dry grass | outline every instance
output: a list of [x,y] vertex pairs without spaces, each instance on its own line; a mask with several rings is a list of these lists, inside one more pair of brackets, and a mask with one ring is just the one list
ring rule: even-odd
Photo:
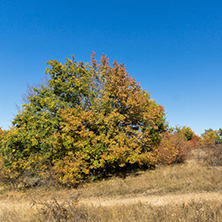
[[221,209],[222,205],[221,203],[209,202],[204,202],[206,203],[200,202],[197,203],[192,201],[188,203],[183,203],[179,205],[175,206],[170,205],[159,207],[154,207],[156,206],[142,204],[140,203],[133,205],[117,207],[105,207],[91,208],[86,210],[89,221],[110,221],[115,222],[119,221],[126,222],[126,221],[131,222],[140,222],[161,221],[165,221],[167,222],[172,221],[176,222],[181,221],[185,221],[189,222],[194,221],[203,222],[208,221],[217,222],[222,221],[222,213]]
[[139,222],[162,221],[172,221],[176,222],[181,221],[185,221],[189,222],[194,221],[203,222],[208,221],[217,222],[222,221],[222,213],[221,209],[222,205],[221,203],[209,202],[192,202],[187,203],[183,203],[179,205],[170,205],[158,207],[155,206],[142,204],[140,203],[133,205],[117,207],[105,207],[91,208],[89,214],[89,221],[110,221],[115,222],[119,221],[126,222],[126,221],[131,222]]
[[67,204],[65,208],[63,204],[59,206],[60,210],[58,210],[58,207],[55,207],[56,203],[47,204],[51,206],[44,206],[33,212],[29,210],[25,213],[17,211],[10,211],[6,209],[2,209],[0,216],[0,221],[10,222],[15,221],[19,222],[28,221],[49,221],[53,222],[64,221],[76,221],[81,222],[85,221],[96,222],[107,222],[105,221],[120,222],[135,222],[166,221],[166,222],[171,221],[175,222],[178,221],[188,221],[186,222],[194,221],[203,222],[207,221],[212,222],[218,222],[222,221],[222,212],[221,210],[222,206],[222,202],[202,201],[197,202],[191,201],[175,205],[155,206],[139,203],[132,205],[124,205],[116,207],[115,206],[109,207],[101,207],[103,206],[96,207],[92,206],[90,207],[81,205],[77,205],[71,208]]
[[185,193],[190,192],[213,191],[220,191],[222,188],[222,167],[210,167],[197,164],[194,160],[192,160],[184,164],[165,167],[160,167],[154,170],[145,172],[138,172],[134,174],[129,175],[126,179],[117,178],[113,178],[109,180],[100,181],[95,183],[87,184],[78,190],[83,191],[83,197],[101,197],[124,196],[141,194],[152,195],[163,195],[169,193]]
[[[129,175],[124,179],[118,177],[83,185],[77,189],[55,189],[47,190],[43,188],[30,189],[23,192],[7,191],[1,187],[0,192],[0,221],[51,221],[148,221],[222,221],[222,202],[219,195],[222,188],[222,167],[214,167],[198,164],[195,160],[191,160],[184,164],[165,167],[160,167],[151,171],[133,173]],[[117,206],[115,204],[99,206],[99,204],[92,206],[88,204],[81,204],[91,200],[107,201],[111,199],[123,199],[122,204]],[[209,196],[218,194],[218,200],[207,198],[201,200],[201,198],[184,198],[187,197],[192,197],[193,193],[204,193]],[[61,209],[64,209],[64,214],[53,216],[52,210],[55,206],[52,200],[56,200]],[[129,198],[137,198],[139,201],[141,196],[147,198],[151,201],[143,202],[129,202]],[[152,200],[155,197],[163,197],[164,203],[156,206]],[[79,191],[81,194],[79,204],[72,202],[71,196],[75,196]],[[176,195],[180,195],[179,202],[168,202],[164,199],[168,196],[176,199]],[[30,204],[34,199],[38,204],[34,206]]]

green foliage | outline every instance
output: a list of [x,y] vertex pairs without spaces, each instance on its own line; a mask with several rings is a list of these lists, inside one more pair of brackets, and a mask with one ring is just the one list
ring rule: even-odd
[[188,141],[192,140],[195,134],[194,133],[191,129],[192,128],[186,127],[184,129],[184,135],[187,141]]
[[4,139],[6,138],[7,132],[6,130],[2,130],[1,126],[0,129],[0,149],[3,144]]
[[188,141],[192,140],[196,135],[195,134],[190,127],[183,126],[182,128],[178,126],[176,126],[174,130],[174,132],[178,134],[182,134],[183,135],[185,140]]
[[221,127],[218,131],[218,133],[222,138],[222,128]]
[[[47,83],[33,88],[29,94],[21,112],[15,117],[13,124],[1,150],[5,166],[10,169],[15,162],[19,163],[22,176],[27,165],[32,169],[38,169],[38,174],[43,174],[51,168],[54,173],[54,178],[61,183],[71,186],[89,178],[104,176],[104,174],[123,169],[128,165],[147,166],[155,163],[153,148],[160,144],[161,134],[166,128],[163,108],[150,98],[150,94],[141,88],[139,84],[128,75],[123,64],[113,63],[112,67],[108,64],[108,60],[104,54],[98,64],[92,53],[91,64],[75,61],[73,56],[63,65],[55,60],[47,62],[52,67],[46,70],[49,76]],[[39,168],[39,158],[43,167]]]

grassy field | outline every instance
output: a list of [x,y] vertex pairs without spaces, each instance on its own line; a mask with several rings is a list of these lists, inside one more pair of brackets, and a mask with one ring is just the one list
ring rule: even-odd
[[5,190],[2,186],[0,193],[0,221],[101,221],[200,221],[222,221],[222,167],[213,167],[201,164],[194,159],[191,159],[183,164],[164,167],[158,167],[157,169],[144,172],[141,171],[132,173],[125,178],[113,178],[83,185],[77,189],[65,189],[53,188],[49,189],[41,188],[37,188],[18,192]]

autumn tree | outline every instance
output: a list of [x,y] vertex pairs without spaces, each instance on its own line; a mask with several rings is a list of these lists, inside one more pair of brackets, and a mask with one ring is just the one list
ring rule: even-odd
[[202,145],[208,147],[213,147],[218,144],[222,143],[222,130],[220,129],[218,130],[208,129],[201,135],[202,139]]
[[3,130],[0,126],[0,141],[4,138],[6,134],[6,130]]
[[181,126],[176,126],[176,127],[172,129],[172,131],[173,133],[179,135],[177,136],[182,136],[185,141],[187,141],[189,146],[196,147],[199,145],[200,137],[194,133],[194,132],[191,128],[186,126],[180,127]]
[[[99,177],[108,172],[112,172],[130,166],[138,167],[151,165],[155,163],[153,148],[159,144],[161,138],[161,134],[165,129],[164,109],[150,98],[150,94],[146,91],[132,78],[128,75],[123,64],[114,63],[110,66],[107,58],[104,54],[98,64],[95,58],[95,54],[91,55],[91,63],[76,62],[73,56],[63,64],[54,60],[47,63],[52,67],[46,70],[49,76],[47,83],[33,88],[21,110],[13,121],[13,125],[1,151],[5,163],[9,168],[17,161],[20,165],[21,176],[27,168],[43,172],[53,169],[55,179],[64,184],[71,185],[91,177]],[[38,168],[40,162],[42,167]]]

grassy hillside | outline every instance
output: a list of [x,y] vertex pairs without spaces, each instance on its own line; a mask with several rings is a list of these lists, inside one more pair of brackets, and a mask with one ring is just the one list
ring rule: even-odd
[[2,186],[0,198],[0,221],[99,221],[222,221],[222,195],[221,191],[222,185],[222,167],[213,167],[199,163],[194,158],[189,160],[184,164],[165,167],[159,167],[155,170],[134,172],[130,174],[125,178],[116,177],[105,180],[83,185],[77,189],[72,189],[52,188],[48,189],[44,188],[35,188],[28,190],[18,192],[5,190]]

